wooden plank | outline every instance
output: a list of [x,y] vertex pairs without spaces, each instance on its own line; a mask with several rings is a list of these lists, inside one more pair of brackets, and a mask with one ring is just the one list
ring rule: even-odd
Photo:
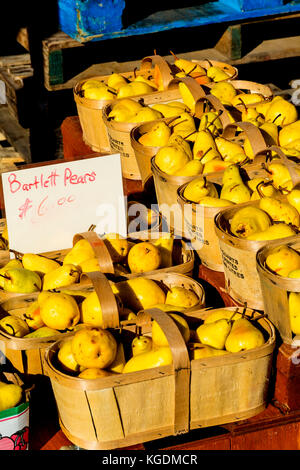
[[29,139],[29,130],[24,129],[18,122],[14,116],[10,113],[7,106],[3,105],[0,108],[0,130],[5,136],[7,140],[16,151],[18,152],[25,162],[30,163],[31,159]]
[[16,41],[28,51],[29,51],[29,42],[27,26],[22,28],[21,27],[17,34]]

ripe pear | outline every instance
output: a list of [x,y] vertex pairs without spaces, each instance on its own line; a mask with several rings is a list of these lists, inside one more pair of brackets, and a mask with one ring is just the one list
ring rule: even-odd
[[169,138],[171,134],[171,130],[167,124],[163,121],[161,121],[154,125],[151,129],[151,130],[142,135],[138,140],[141,144],[146,146],[161,147],[167,145]]
[[216,149],[216,145],[213,137],[209,130],[201,130],[197,132],[197,133],[193,147],[193,156],[195,159],[199,159],[201,160],[204,154],[210,149]]
[[81,239],[76,242],[72,248],[66,255],[64,258],[63,263],[64,265],[71,264],[77,266],[82,262],[88,259],[95,257],[95,253],[90,243],[85,239]]
[[117,346],[117,350],[115,358],[108,368],[109,371],[116,373],[122,373],[123,370],[126,362],[124,350],[124,346],[122,342],[119,342]]
[[233,353],[238,352],[245,350],[248,350],[262,346],[265,342],[264,337],[260,330],[252,324],[252,322],[245,318],[237,319],[233,324],[230,332],[226,339],[225,346],[226,350]]
[[295,292],[290,292],[288,301],[289,303],[289,314],[290,324],[292,332],[296,335],[300,335],[300,294]]
[[214,356],[218,356],[222,355],[229,354],[229,352],[224,350],[218,349],[216,349],[210,346],[201,344],[202,343],[189,343],[188,347],[190,355],[191,360],[195,360]]
[[254,206],[250,206],[248,207],[244,207],[236,211],[232,218],[230,222],[230,229],[232,234],[240,238],[247,238],[251,235],[257,232],[261,232],[267,230],[271,225],[271,220],[268,214],[264,211]]
[[114,293],[119,295],[125,307],[132,309],[135,312],[145,309],[150,308],[154,305],[159,304],[164,304],[166,296],[162,288],[152,279],[141,277],[137,277],[123,281],[122,281],[112,286]]
[[73,354],[72,351],[72,338],[67,338],[67,339],[63,341],[60,345],[57,356],[58,361],[63,370],[67,372],[77,372],[80,370],[80,366],[75,359]]
[[29,253],[25,253],[22,257],[22,263],[24,268],[27,269],[34,271],[40,274],[45,274],[59,267],[60,265],[58,262],[52,259],[36,254]]
[[166,304],[173,305],[178,308],[191,308],[199,303],[199,299],[195,292],[192,291],[181,286],[172,286],[168,291],[166,297]]
[[199,341],[203,344],[213,347],[217,349],[224,349],[226,340],[232,328],[232,324],[230,320],[223,318],[210,323],[204,323],[199,326],[196,331],[197,337]]
[[196,101],[193,95],[186,84],[182,82],[180,82],[178,86],[179,87],[179,91],[181,95],[182,99],[184,103],[190,110],[193,114],[195,111],[195,107]]
[[259,201],[259,207],[267,213],[268,213],[273,221],[278,221],[283,222],[287,224],[291,224],[295,226],[299,226],[300,222],[300,216],[296,208],[287,202],[285,202],[269,197],[262,197]]
[[119,263],[124,261],[128,254],[129,250],[129,244],[127,239],[119,234],[115,233],[109,233],[104,236],[104,242],[114,263]]
[[26,322],[30,328],[35,330],[45,325],[40,315],[40,306],[38,300],[36,300],[27,308],[25,314],[24,313],[24,318]]
[[201,160],[192,160],[187,163],[179,170],[175,173],[175,176],[196,176],[201,174],[203,170],[204,165],[199,161]]
[[141,122],[146,122],[161,119],[163,118],[163,114],[158,111],[149,107],[143,107],[139,112],[132,117],[128,119],[128,122],[136,123]]
[[168,233],[164,234],[162,234],[157,240],[153,240],[152,242],[159,250],[161,258],[160,267],[163,268],[171,267],[173,264],[173,257],[172,259],[174,240],[172,234]]
[[293,270],[300,269],[300,256],[298,252],[291,248],[287,246],[281,246],[273,249],[271,253],[267,256],[265,262],[267,267],[281,276],[287,277],[289,273]]
[[161,260],[161,256],[159,248],[150,242],[146,241],[144,241],[135,244],[129,251],[127,260],[129,268],[131,273],[141,273],[155,270],[160,267]]
[[22,387],[16,384],[10,383],[6,383],[1,381],[0,384],[0,412],[13,408],[18,405],[21,401],[22,400],[23,392]]
[[279,130],[278,126],[274,123],[270,122],[264,122],[259,128],[262,133],[267,145],[270,146],[279,144]]
[[146,78],[142,75],[139,75],[134,78],[133,82],[140,82],[148,84],[149,86],[153,88],[152,92],[153,91],[156,91],[158,87],[152,79],[148,79]]
[[52,336],[56,336],[61,333],[57,330],[46,326],[43,326],[33,331],[26,335],[24,336],[27,338],[39,338]]
[[265,99],[264,98],[261,94],[257,93],[252,93],[246,94],[248,93],[241,93],[243,94],[238,94],[233,98],[231,102],[233,106],[243,105],[243,110],[245,105],[253,104],[261,102]]
[[72,264],[65,264],[56,269],[51,271],[44,276],[43,281],[43,290],[46,291],[59,288],[71,285],[75,283],[79,280],[80,274],[80,268]]
[[266,112],[265,118],[267,122],[275,122],[276,119],[276,125],[283,127],[292,123],[298,120],[298,114],[296,106],[291,102],[284,99],[280,99],[273,102]]
[[270,177],[273,182],[274,187],[277,189],[283,188],[288,190],[292,190],[293,186],[293,185],[289,171],[287,167],[282,163],[274,159],[268,166],[268,172],[269,172],[271,176]]
[[205,163],[203,170],[203,174],[205,175],[207,174],[225,170],[225,169],[231,165],[232,165],[232,162],[222,160],[221,158],[215,158]]
[[220,319],[232,319],[233,322],[239,318],[242,318],[242,314],[241,314],[237,312],[234,313],[230,310],[223,309],[219,309],[215,311],[213,311],[205,318],[204,322],[205,324],[214,322]]
[[279,132],[279,145],[285,147],[283,146],[288,146],[294,141],[299,139],[300,129],[300,120],[298,119],[292,123],[289,124],[284,126]]
[[86,299],[82,302],[81,307],[81,314],[80,318],[83,323],[92,325],[98,327],[103,327],[103,322],[102,311],[99,299],[97,293],[94,291],[89,294]]
[[[6,263],[5,266],[0,269],[0,274],[2,274],[4,275],[6,269],[9,268],[21,268],[23,267],[22,262],[18,259],[12,259]],[[2,289],[4,285],[5,277],[0,276],[0,286]]]
[[133,356],[132,358],[128,360],[123,369],[123,373],[128,373],[167,365],[172,364],[173,360],[172,353],[169,347],[159,347],[159,348]]
[[155,157],[155,162],[158,168],[165,173],[169,175],[173,175],[186,165],[190,160],[189,156],[183,149],[176,147],[172,145],[168,145],[159,149]]
[[62,292],[58,293],[52,293],[40,303],[40,314],[42,319],[44,323],[47,327],[52,328],[56,330],[63,330],[74,327],[79,321],[80,317],[80,311],[75,299],[71,296]]
[[84,93],[84,97],[88,99],[97,100],[114,100],[116,97],[116,93],[112,92],[112,90],[109,90],[107,86],[104,86],[100,87],[93,87],[85,89]]
[[181,135],[184,138],[193,133],[197,131],[195,121],[193,116],[187,112],[183,112],[180,116],[173,121],[172,124],[173,133]]
[[207,76],[213,80],[215,82],[219,82],[223,80],[227,80],[229,79],[229,75],[221,68],[215,65],[213,65],[211,64],[207,70]]
[[242,147],[238,144],[222,137],[216,137],[215,140],[216,145],[219,152],[224,159],[227,157],[231,158],[235,156],[237,154],[245,154],[245,159],[246,155]]
[[288,203],[294,207],[298,212],[300,215],[300,189],[296,189],[296,188],[286,195]]
[[231,102],[234,97],[236,96],[237,92],[234,86],[229,82],[219,82],[213,84],[210,90],[210,93],[215,96],[222,102]]
[[198,204],[203,205],[209,207],[226,207],[234,205],[234,203],[228,200],[218,198],[209,196],[205,196],[207,197],[204,197],[198,201]]
[[177,107],[173,105],[171,107],[169,104],[163,103],[159,103],[152,105],[152,109],[159,111],[165,118],[178,116],[179,115],[181,114],[183,110],[182,107],[179,106]]
[[88,79],[82,84],[81,89],[84,90],[89,89],[87,88],[105,87],[106,87],[106,84],[103,82],[97,79]]
[[219,135],[223,130],[223,126],[218,113],[214,111],[207,111],[201,116],[198,131],[209,131],[213,137],[215,137]]
[[[162,329],[157,322],[153,319],[151,328],[152,334],[152,340],[155,345],[159,347],[164,347],[169,345],[168,341],[165,334]],[[187,322],[180,314],[173,313],[168,314],[172,317],[180,331],[183,338],[186,343],[190,340],[190,330],[189,326]]]
[[217,190],[214,184],[206,180],[204,177],[201,176],[194,179],[188,183],[184,190],[183,194],[186,199],[192,202],[196,203],[201,199],[206,196],[216,197],[217,199],[218,195]]
[[277,224],[271,225],[269,228],[263,231],[259,232],[257,232],[247,237],[248,240],[271,240],[288,237],[296,235],[296,231],[292,229],[292,227],[284,223],[279,223]]
[[108,86],[116,89],[117,90],[123,85],[127,83],[127,79],[120,74],[118,73],[113,73],[108,77],[107,82],[107,84]]
[[189,159],[192,159],[193,157],[192,151],[190,145],[190,143],[185,140],[181,135],[174,133],[170,136],[168,143],[168,145],[171,145],[181,149],[188,155]]
[[79,265],[80,268],[83,273],[93,272],[97,271],[101,271],[101,266],[100,268],[99,262],[97,258],[93,257],[94,258],[91,258],[81,262]]
[[1,275],[4,279],[3,285],[3,289],[8,292],[23,293],[31,293],[36,292],[41,290],[42,282],[41,278],[36,272],[23,268],[7,268]]
[[117,99],[134,96],[142,95],[152,93],[155,91],[155,88],[147,83],[140,81],[132,81],[134,82],[127,83],[120,87],[117,93]]
[[20,338],[26,335],[30,332],[29,326],[27,325],[26,321],[14,315],[7,315],[1,319],[0,322],[0,328],[12,336]]
[[131,344],[132,352],[133,356],[147,352],[152,350],[152,338],[148,336],[143,335],[139,335],[134,338]]
[[76,332],[72,338],[72,352],[77,363],[84,368],[97,368],[104,369],[110,366],[113,362],[116,356],[117,350],[117,342],[116,340],[110,331],[96,327],[88,327],[83,328]]
[[220,195],[220,198],[228,200],[234,203],[242,203],[250,201],[251,194],[249,189],[243,181],[239,171],[239,167],[235,164],[230,165],[232,166],[227,167],[224,171],[222,182],[222,187]]

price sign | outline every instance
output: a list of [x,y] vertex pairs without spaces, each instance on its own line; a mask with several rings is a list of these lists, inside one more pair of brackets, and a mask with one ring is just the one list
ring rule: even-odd
[[71,247],[74,234],[87,231],[91,225],[96,225],[95,232],[100,235],[111,232],[115,232],[127,236],[127,225],[120,158],[119,154],[86,159],[2,173],[3,190],[10,248],[25,253],[37,253],[62,249]]

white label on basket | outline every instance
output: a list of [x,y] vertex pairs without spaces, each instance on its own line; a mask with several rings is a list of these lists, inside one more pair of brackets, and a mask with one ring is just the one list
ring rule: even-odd
[[25,409],[21,409],[17,414],[8,415],[4,418],[0,418],[0,450],[28,450],[29,428],[29,406],[27,405]]
[[101,234],[111,232],[117,232],[124,236],[128,235],[120,156],[117,154],[104,156],[42,166],[3,173],[2,178],[5,208],[10,248],[24,253],[29,252],[37,253],[71,248],[74,234],[87,231],[91,225],[96,225],[95,232]]

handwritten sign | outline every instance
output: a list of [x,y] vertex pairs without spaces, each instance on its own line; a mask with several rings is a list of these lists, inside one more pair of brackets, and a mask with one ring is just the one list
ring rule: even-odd
[[3,173],[2,179],[5,209],[10,247],[17,251],[37,253],[62,249],[71,247],[74,234],[87,231],[91,225],[96,225],[95,232],[100,235],[111,232],[118,232],[126,237],[127,227],[120,158],[119,154],[105,156],[49,165]]

